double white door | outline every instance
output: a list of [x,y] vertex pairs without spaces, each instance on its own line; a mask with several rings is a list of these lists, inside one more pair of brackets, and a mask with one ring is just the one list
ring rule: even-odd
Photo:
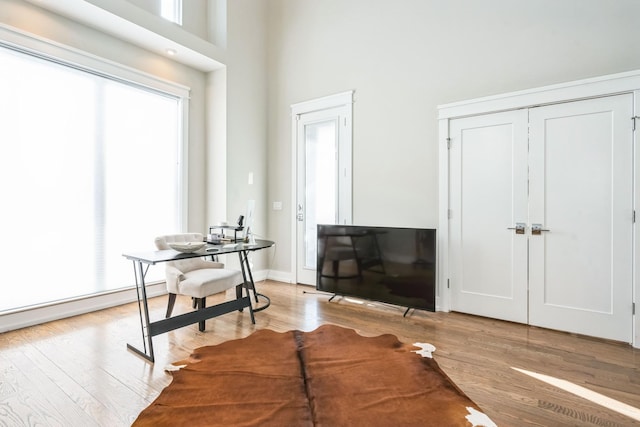
[[632,334],[633,165],[632,128],[632,95],[614,96],[452,120],[450,124],[450,267],[451,309],[458,311],[621,341],[631,342]]

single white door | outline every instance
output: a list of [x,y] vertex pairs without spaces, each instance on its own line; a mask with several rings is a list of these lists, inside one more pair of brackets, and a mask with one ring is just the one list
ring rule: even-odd
[[451,306],[452,310],[523,323],[527,323],[527,234],[516,234],[515,225],[527,223],[527,110],[507,112],[454,120],[450,122],[450,249],[449,257],[450,267]]
[[336,107],[302,113],[296,116],[297,185],[296,216],[297,223],[296,232],[296,283],[316,285],[317,231],[317,224],[351,224],[351,138],[350,105],[342,105]]
[[632,95],[628,94],[530,109],[530,225],[539,224],[545,231],[530,236],[530,324],[555,329],[628,342],[632,339],[633,162]]

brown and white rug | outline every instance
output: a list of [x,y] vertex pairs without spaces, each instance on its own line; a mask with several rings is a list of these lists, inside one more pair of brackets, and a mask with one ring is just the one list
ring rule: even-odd
[[259,330],[248,337],[198,349],[186,360],[174,363],[182,368],[172,373],[173,381],[150,406],[141,412],[133,426],[439,426],[496,426],[448,377],[430,356],[434,348],[429,344],[405,345],[394,336],[362,337],[353,330],[325,324],[312,332],[291,331],[280,333],[269,330]]

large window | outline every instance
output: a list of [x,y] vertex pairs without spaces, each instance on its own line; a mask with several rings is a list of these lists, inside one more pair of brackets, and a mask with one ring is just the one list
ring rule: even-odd
[[[124,251],[152,249],[154,235],[179,231],[181,222],[181,184],[182,98],[98,73],[58,63],[0,46],[0,243],[0,260],[3,292],[0,301],[0,312],[35,305],[109,291],[134,285],[132,267],[121,255]],[[160,269],[149,274],[162,274]]]

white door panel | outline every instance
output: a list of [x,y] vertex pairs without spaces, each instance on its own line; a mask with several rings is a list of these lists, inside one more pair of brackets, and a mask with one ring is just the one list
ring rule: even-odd
[[[460,119],[450,120],[450,179],[449,264],[452,310],[627,342],[632,339],[633,199],[632,95],[619,95],[608,97]],[[526,223],[525,234],[517,234],[507,228],[519,223]],[[534,223],[546,230],[536,234],[531,231]]]
[[296,283],[316,285],[317,224],[351,224],[351,160],[350,109],[346,104],[316,111],[303,112],[298,115],[295,126],[297,159],[296,172]]
[[527,237],[508,229],[517,222],[527,222],[527,116],[526,111],[515,111],[451,121],[451,203],[452,217],[450,223],[450,248],[452,303],[453,310],[520,322],[527,322],[527,260]]
[[632,254],[633,170],[631,125],[632,95],[617,96],[530,109],[530,221],[550,230],[530,237],[530,324],[629,342],[632,328]]
[[317,224],[334,224],[337,220],[337,167],[338,123],[339,117],[328,115],[323,112],[316,112],[303,115],[299,121],[298,174],[298,231],[298,248],[297,283],[315,284],[316,272],[316,260]]

